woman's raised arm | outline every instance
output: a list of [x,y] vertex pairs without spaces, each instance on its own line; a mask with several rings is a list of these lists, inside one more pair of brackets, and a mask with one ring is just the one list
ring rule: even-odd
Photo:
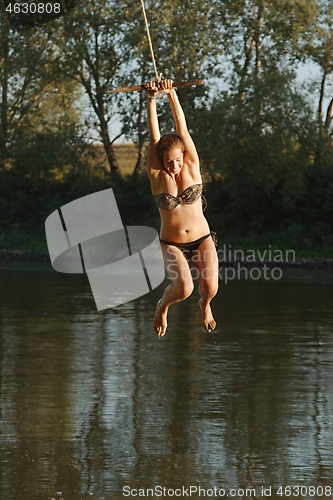
[[193,164],[194,167],[199,167],[199,159],[195,145],[188,130],[185,115],[177,96],[176,91],[172,88],[173,80],[163,80],[163,86],[161,90],[167,94],[169,99],[177,133],[184,143],[187,154],[187,161]]
[[158,171],[159,163],[159,159],[157,149],[157,144],[160,138],[160,133],[157,113],[156,102],[156,97],[158,93],[158,90],[156,86],[156,83],[152,81],[145,84],[147,100],[147,122],[149,135],[148,158],[148,173],[150,177],[155,175],[153,173]]

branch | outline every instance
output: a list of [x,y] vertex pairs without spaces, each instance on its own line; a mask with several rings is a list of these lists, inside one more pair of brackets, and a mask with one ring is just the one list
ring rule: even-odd
[[123,135],[123,133],[118,134],[113,140],[112,140],[110,144],[112,145],[115,141]]
[[327,109],[325,122],[324,129],[327,134],[329,129],[329,128],[332,122],[333,118],[332,114],[333,110],[333,98],[332,98],[329,104]]
[[323,104],[325,87],[326,80],[327,74],[325,69],[324,71],[320,88],[320,94],[318,106],[318,117],[319,127],[322,128],[322,108]]

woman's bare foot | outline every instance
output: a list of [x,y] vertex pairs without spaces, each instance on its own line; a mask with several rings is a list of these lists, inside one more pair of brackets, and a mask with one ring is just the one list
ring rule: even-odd
[[153,322],[154,329],[159,337],[160,337],[164,336],[167,328],[167,315],[168,309],[166,308],[163,309],[161,304],[162,300],[161,298],[157,303],[156,309],[154,317],[154,324]]
[[216,323],[212,314],[211,308],[209,303],[206,302],[206,303],[205,307],[203,304],[203,300],[204,299],[200,298],[198,303],[200,308],[202,312],[202,318],[203,324],[207,332],[210,332],[215,329],[216,325]]

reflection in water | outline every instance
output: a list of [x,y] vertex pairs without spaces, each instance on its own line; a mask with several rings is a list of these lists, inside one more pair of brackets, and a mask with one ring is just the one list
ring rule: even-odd
[[273,486],[271,498],[282,498],[275,493],[278,485],[332,486],[333,449],[332,434],[333,396],[332,392],[333,350],[332,275],[313,271],[285,271],[282,281],[234,281],[222,286],[213,304],[219,328],[208,335],[201,326],[196,294],[170,310],[168,336],[160,343],[151,326],[156,302],[164,286],[134,302],[97,313],[86,277],[58,274],[45,265],[3,264],[0,270],[1,292],[1,436],[1,477],[0,500],[63,498],[73,500],[89,498],[124,499],[122,487],[153,488],[158,485],[173,488],[196,486],[204,488],[256,488],[256,498],[261,498],[261,487]]

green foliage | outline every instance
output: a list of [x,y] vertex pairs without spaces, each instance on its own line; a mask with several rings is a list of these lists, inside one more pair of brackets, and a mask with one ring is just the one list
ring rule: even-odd
[[81,196],[106,188],[110,185],[110,175],[104,170],[99,170],[84,158],[85,145],[76,138],[74,130],[64,130],[57,133],[38,132],[28,139],[25,135],[19,136],[13,146],[12,166],[0,170],[0,209],[3,215],[1,222],[1,227],[31,227],[43,225],[47,216],[61,205]]
[[[307,232],[315,242],[329,244],[333,228],[332,179],[333,173],[332,148],[326,164],[319,167],[314,164],[317,136],[317,130],[310,107],[294,88],[291,75],[262,75],[260,80],[246,79],[244,83],[244,98],[240,103],[237,95],[225,94],[214,100],[210,109],[200,109],[200,127],[196,130],[195,137],[200,150],[203,166],[212,180],[207,186],[208,198],[211,204],[207,212],[212,225],[227,235],[267,234],[273,230],[281,236],[288,233],[288,227],[302,227],[298,234],[300,246],[305,245],[303,233]],[[201,132],[202,128],[207,131],[204,137]]]
[[112,96],[106,92],[111,89],[119,69],[122,53],[121,47],[122,31],[120,27],[121,22],[119,17],[120,11],[119,6],[111,0],[81,0],[78,8],[73,10],[58,23],[61,35],[53,38],[54,43],[60,51],[60,64],[61,72],[67,74],[76,84],[80,85],[90,105],[90,113],[86,115],[87,126],[95,129],[104,147],[111,174],[115,178],[119,177],[119,168],[113,148],[108,126],[114,111],[112,105]]
[[159,215],[157,207],[150,190],[150,183],[146,172],[141,173],[135,173],[129,176],[117,183],[113,184],[113,187],[118,206],[122,219],[124,225],[147,225],[158,229],[159,225]]
[[[178,90],[188,123],[200,153],[208,202],[207,217],[212,227],[226,238],[260,247],[269,244],[315,252],[320,248],[328,252],[333,246],[333,100],[330,96],[333,67],[331,14],[333,0],[215,0],[211,2],[171,0],[156,3],[146,0],[146,7],[158,69],[164,77],[179,80],[204,78],[207,86]],[[155,77],[153,69],[140,4],[127,0],[81,0],[79,5],[65,17],[49,24],[20,33],[12,31],[2,10],[0,17],[1,56],[0,61],[0,174],[1,246],[10,240],[13,245],[42,247],[32,237],[27,239],[25,235],[42,234],[45,218],[61,205],[85,195],[113,186],[124,224],[144,224],[158,228],[159,219],[146,174],[134,174],[126,178],[111,176],[118,168],[113,149],[109,126],[115,113],[120,115],[125,136],[138,144],[138,167],[147,140],[145,97],[143,93],[109,95],[106,90],[119,86],[137,84]],[[312,61],[321,70],[309,95],[295,78],[298,61]],[[107,171],[85,154],[93,127],[103,143],[111,170]],[[158,102],[162,132],[169,132],[172,126],[170,111],[164,99]],[[89,103],[80,101],[84,91]],[[90,108],[81,112],[78,105]]]

